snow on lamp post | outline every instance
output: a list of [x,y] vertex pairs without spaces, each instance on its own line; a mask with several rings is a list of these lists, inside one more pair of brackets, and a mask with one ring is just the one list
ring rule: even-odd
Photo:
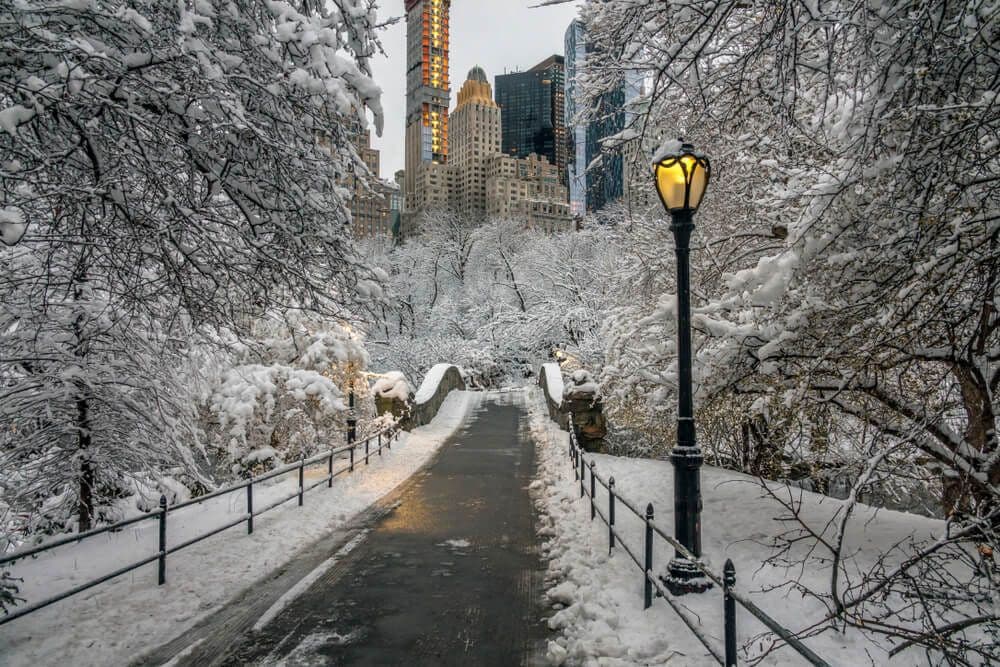
[[[690,307],[690,268],[689,255],[690,239],[694,226],[693,217],[701,202],[708,184],[711,172],[709,158],[695,151],[694,146],[679,140],[666,142],[655,155],[653,161],[656,187],[664,207],[671,214],[671,230],[674,236],[677,261],[677,321],[678,405],[677,442],[671,453],[674,475],[675,538],[698,559],[701,555],[701,512],[700,471],[704,457],[696,441],[693,407]],[[673,595],[705,591],[710,586],[693,561],[677,552],[669,564],[664,582]]]

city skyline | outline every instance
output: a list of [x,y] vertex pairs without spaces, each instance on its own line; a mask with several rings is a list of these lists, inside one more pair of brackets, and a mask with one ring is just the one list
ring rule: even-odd
[[[551,55],[562,53],[564,32],[576,14],[576,3],[529,9],[532,0],[482,0],[472,3],[461,0],[453,0],[451,6],[451,65],[452,92],[450,108],[454,108],[457,92],[456,80],[477,65],[482,67],[491,81],[495,76],[506,72],[525,71]],[[405,18],[382,33],[381,38],[387,57],[373,57],[372,65],[375,78],[383,90],[383,109],[405,109],[406,89],[406,23]],[[381,177],[391,180],[395,171],[404,167],[405,115],[387,110],[383,135],[372,137],[372,146],[381,151]],[[404,0],[394,0],[381,7],[381,19],[404,15]],[[503,41],[502,36],[511,36],[511,41]]]

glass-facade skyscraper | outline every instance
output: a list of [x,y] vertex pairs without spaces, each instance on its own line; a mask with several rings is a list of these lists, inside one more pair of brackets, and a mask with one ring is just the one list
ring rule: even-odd
[[563,56],[554,55],[527,71],[495,76],[495,99],[502,111],[502,152],[518,158],[525,158],[533,153],[545,157],[559,169],[564,186],[566,182],[567,147],[565,119],[565,60]]
[[[573,20],[565,34],[566,66],[565,122],[569,141],[567,169],[571,211],[575,216],[599,210],[609,203],[624,197],[627,178],[623,156],[613,151],[602,152],[602,140],[624,131],[629,119],[626,110],[626,104],[639,95],[641,87],[641,77],[636,74],[623,76],[620,85],[598,98],[596,108],[586,110],[582,108],[582,92],[579,88],[579,74],[585,66],[587,55],[593,52],[587,43],[585,26],[580,20]],[[587,111],[587,121],[578,117],[582,111]]]
[[450,89],[449,72],[450,27],[449,22],[451,0],[406,0],[407,24],[407,105],[405,147],[405,172],[404,193],[407,198],[413,198],[418,169],[421,164],[432,163],[445,164],[448,158]]

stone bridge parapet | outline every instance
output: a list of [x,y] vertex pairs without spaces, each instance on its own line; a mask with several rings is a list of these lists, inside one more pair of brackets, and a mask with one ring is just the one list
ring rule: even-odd
[[605,452],[605,438],[607,431],[607,423],[603,413],[603,407],[597,386],[589,372],[581,370],[576,371],[570,375],[569,382],[565,383],[559,363],[545,363],[539,373],[539,384],[544,394],[550,418],[565,430],[569,430],[569,415],[573,414],[575,433],[580,444],[587,452]]
[[413,394],[401,372],[388,373],[374,385],[376,407],[379,414],[391,413],[400,420],[403,428],[408,430],[428,424],[435,416],[451,390],[466,390],[466,384],[458,367],[450,364],[437,364],[429,370],[418,390]]

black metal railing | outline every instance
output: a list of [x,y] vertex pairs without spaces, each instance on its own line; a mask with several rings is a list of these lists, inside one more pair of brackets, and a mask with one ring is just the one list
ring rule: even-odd
[[[4,555],[0,555],[0,566],[30,557],[101,534],[117,531],[144,521],[158,521],[158,549],[156,553],[55,595],[13,610],[0,618],[0,626],[154,562],[158,562],[157,585],[166,583],[167,556],[245,522],[248,535],[254,532],[254,518],[297,498],[298,506],[303,506],[305,493],[325,484],[331,488],[335,477],[355,471],[356,449],[364,446],[364,463],[368,466],[374,442],[378,457],[382,455],[383,447],[390,450],[393,440],[398,440],[400,430],[397,423],[356,443],[348,433],[348,444],[281,467],[266,473],[183,502],[168,506],[166,497],[161,495],[158,508],[142,515]],[[167,545],[167,521],[170,513],[237,491],[246,489],[246,512],[220,526],[174,545]],[[259,508],[254,508],[254,485],[293,472],[297,472],[297,486],[294,492]],[[305,481],[305,469],[326,461],[328,474],[306,486]],[[335,460],[348,461],[344,467],[334,471]]]
[[[591,458],[588,465],[586,454],[578,444],[572,413],[569,417],[569,454],[574,470],[574,480],[579,482],[580,498],[589,497],[591,521],[598,517],[608,526],[609,551],[619,546],[643,574],[644,610],[651,606],[655,595],[665,601],[718,663],[727,667],[735,667],[737,663],[736,608],[737,603],[811,664],[818,667],[829,667],[829,663],[821,658],[799,640],[794,633],[782,626],[754,603],[734,590],[736,579],[735,567],[731,559],[727,559],[721,577],[714,573],[679,542],[655,523],[653,503],[648,504],[644,512],[616,491],[614,476],[603,479],[595,470],[596,462]],[[721,651],[702,631],[700,622],[686,612],[654,573],[653,562],[653,542],[656,535],[673,548],[681,556],[690,560],[705,577],[719,587],[723,594],[724,646]],[[641,561],[634,548],[629,546],[616,529],[616,508],[620,504],[644,523],[644,546]],[[607,514],[598,506],[596,488],[598,484],[608,492]]]

